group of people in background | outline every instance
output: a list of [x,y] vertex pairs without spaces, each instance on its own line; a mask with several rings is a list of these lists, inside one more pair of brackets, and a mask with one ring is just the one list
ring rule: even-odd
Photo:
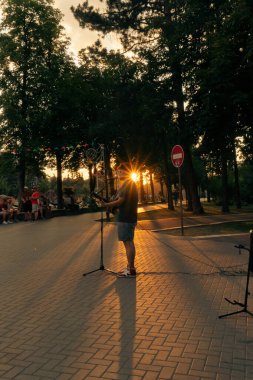
[[24,220],[26,221],[30,221],[32,220],[37,221],[39,218],[44,219],[48,218],[50,212],[50,208],[48,199],[41,193],[40,192],[37,186],[34,186],[30,192],[26,186],[24,189],[23,195],[21,199],[21,212],[24,212]]
[[[12,196],[0,195],[0,215],[2,219],[2,224],[8,224],[16,222],[20,219],[26,221],[36,221],[39,219],[45,219],[49,217],[50,212],[50,208],[48,199],[40,192],[37,186],[34,186],[31,191],[26,187],[25,188],[19,204],[16,197]],[[22,214],[22,218],[17,217]]]

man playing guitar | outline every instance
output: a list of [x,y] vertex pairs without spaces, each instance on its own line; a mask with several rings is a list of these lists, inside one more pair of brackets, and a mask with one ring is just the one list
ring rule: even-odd
[[127,260],[127,268],[122,271],[123,272],[118,273],[118,277],[127,278],[131,278],[136,276],[136,271],[134,263],[135,261],[135,255],[136,253],[134,241],[134,233],[137,222],[138,194],[136,183],[130,179],[130,171],[127,164],[121,164],[118,168],[118,177],[120,181],[123,181],[116,195],[114,200],[107,202],[101,200],[101,204],[106,207],[111,209],[118,208],[119,210],[117,217],[118,236],[118,240],[123,242],[125,248]]

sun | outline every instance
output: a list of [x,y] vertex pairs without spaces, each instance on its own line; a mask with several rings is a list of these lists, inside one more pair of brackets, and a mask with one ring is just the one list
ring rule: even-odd
[[136,172],[132,172],[131,174],[131,178],[135,183],[138,179],[138,176]]

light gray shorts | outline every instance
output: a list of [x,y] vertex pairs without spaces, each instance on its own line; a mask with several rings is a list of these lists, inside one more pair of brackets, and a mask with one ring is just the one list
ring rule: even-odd
[[133,241],[134,237],[134,233],[136,225],[136,223],[129,223],[121,222],[117,222],[118,230],[118,240],[121,241]]
[[32,212],[35,212],[39,210],[39,205],[37,204],[32,204]]

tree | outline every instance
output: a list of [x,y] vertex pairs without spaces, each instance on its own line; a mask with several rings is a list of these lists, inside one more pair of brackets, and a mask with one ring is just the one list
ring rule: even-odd
[[106,11],[101,12],[95,9],[86,2],[75,9],[72,7],[75,16],[79,21],[81,26],[85,26],[106,33],[115,31],[121,35],[121,40],[124,48],[130,50],[144,62],[150,62],[152,58],[157,75],[156,80],[161,82],[166,79],[169,83],[167,90],[168,94],[167,104],[173,111],[175,119],[175,124],[180,132],[180,141],[184,148],[186,156],[188,183],[192,201],[192,205],[195,213],[201,213],[202,209],[197,192],[197,186],[192,162],[189,135],[191,134],[187,127],[185,109],[185,104],[187,100],[186,94],[183,89],[187,87],[187,78],[189,77],[186,56],[192,48],[190,42],[189,32],[185,27],[185,12],[189,9],[192,2],[182,1],[167,1],[157,0],[151,3],[145,0],[133,1],[108,1],[106,2]]
[[[93,46],[80,51],[81,67],[88,76],[88,82],[94,81],[90,92],[90,96],[96,105],[90,117],[90,136],[98,142],[103,143],[105,147],[105,154],[106,172],[111,176],[110,160],[112,156],[119,161],[131,161],[134,169],[138,170],[139,166],[144,164],[150,167],[162,166],[160,160],[168,162],[169,152],[167,144],[167,137],[164,141],[164,129],[169,122],[168,111],[164,104],[167,99],[167,89],[154,78],[155,74],[144,64],[123,56],[121,53],[103,49],[99,41]],[[165,144],[166,155],[163,154],[163,149],[157,151],[157,147]],[[109,181],[112,193],[114,193],[112,181]],[[166,181],[167,186],[171,181]]]
[[63,165],[71,169],[74,166],[70,163],[74,151],[81,141],[85,141],[87,134],[87,122],[85,122],[85,108],[83,107],[86,97],[84,95],[82,79],[79,74],[78,69],[63,49],[50,59],[50,65],[51,69],[47,78],[49,88],[47,96],[47,107],[46,105],[41,127],[38,136],[38,143],[47,153],[47,157],[50,161],[55,159],[57,172],[57,200],[58,208],[63,208],[62,185],[62,169]]
[[34,161],[38,161],[44,156],[43,151],[39,149],[40,131],[44,118],[45,111],[48,107],[48,82],[49,74],[52,69],[50,65],[53,56],[66,47],[67,41],[64,37],[60,24],[61,16],[60,12],[53,8],[53,0],[1,0],[2,12],[0,39],[0,82],[2,90],[0,101],[1,113],[1,128],[0,135],[2,144],[11,151],[15,150],[17,154],[19,177],[19,194],[22,193],[26,178],[27,165],[32,165]]
[[238,209],[240,205],[240,194],[236,155],[237,137],[246,141],[247,131],[251,130],[252,120],[252,113],[249,109],[248,104],[253,91],[249,87],[252,63],[252,53],[250,49],[249,36],[252,30],[252,10],[247,1],[214,1],[210,9],[209,24],[205,22],[205,37],[202,48],[205,52],[199,65],[195,70],[196,86],[197,90],[193,96],[192,106],[195,120],[199,127],[201,138],[201,149],[204,154],[209,156],[209,160],[213,162],[217,174],[222,175],[222,211],[229,212],[229,198],[228,171],[229,163],[233,161],[235,177],[235,197]]

